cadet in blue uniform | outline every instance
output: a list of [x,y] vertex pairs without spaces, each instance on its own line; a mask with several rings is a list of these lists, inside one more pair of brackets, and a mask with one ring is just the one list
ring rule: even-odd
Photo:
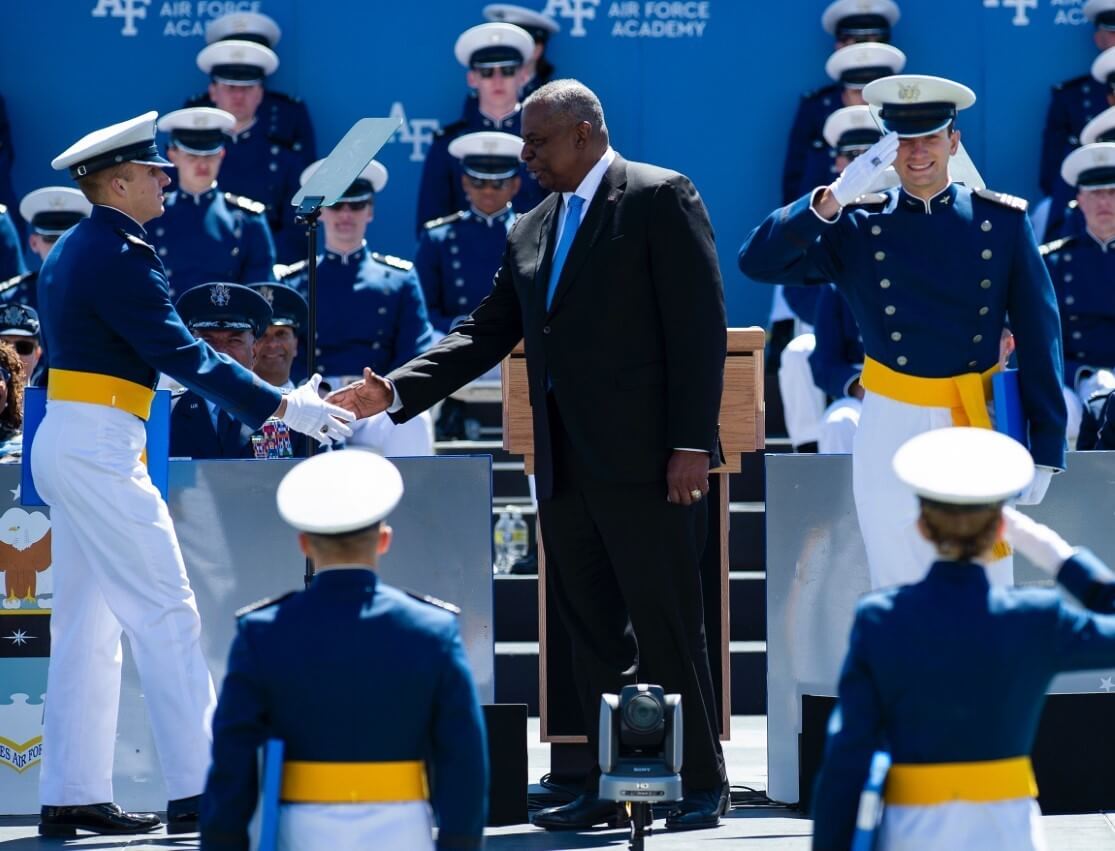
[[[300,98],[266,88],[262,91],[262,100],[257,113],[266,126],[268,137],[294,152],[306,165],[316,159],[316,141],[307,105]],[[281,37],[281,30],[276,21],[267,15],[256,12],[234,12],[212,20],[206,26],[205,35],[207,44],[228,40],[248,41],[257,43],[273,51]],[[215,105],[209,90],[189,99],[185,105],[189,107]]]
[[821,415],[818,431],[818,451],[822,453],[852,453],[855,433],[858,427],[864,393],[860,380],[865,356],[862,338],[854,317],[843,296],[831,285],[821,287],[814,330],[815,348],[808,358],[815,384],[832,400]]
[[[431,812],[438,828],[437,849],[480,849],[486,817],[488,769],[483,719],[457,625],[455,606],[394,588],[379,580],[374,567],[390,546],[392,530],[384,521],[403,496],[403,482],[392,463],[365,450],[321,454],[294,467],[279,484],[278,513],[299,532],[299,546],[314,564],[316,575],[308,588],[242,610],[213,724],[213,759],[202,803],[202,847],[216,851],[248,851],[248,826],[257,803],[258,750],[267,740],[280,739],[284,745],[278,848],[433,850]],[[322,695],[329,695],[330,712],[321,714]]]
[[263,80],[278,68],[278,57],[266,46],[251,41],[225,40],[208,45],[197,56],[198,67],[210,76],[209,94],[216,107],[235,116],[235,125],[228,134],[221,171],[222,186],[228,192],[263,203],[275,243],[278,260],[283,263],[295,262],[304,252],[304,232],[295,226],[290,201],[299,188],[298,176],[308,162],[303,153],[293,151],[268,123],[269,116],[260,112],[264,95]]
[[[264,380],[283,391],[293,390],[296,385],[305,379],[305,366],[299,357],[299,347],[301,336],[305,332],[308,316],[308,307],[304,298],[292,288],[281,284],[259,283],[250,286],[270,305],[272,312],[270,324],[262,335],[255,341],[253,371]],[[300,365],[301,369],[295,369],[296,362]]]
[[32,307],[16,303],[0,304],[0,341],[9,344],[15,351],[23,368],[23,380],[25,386],[37,386],[43,383],[46,363],[41,342],[41,325],[37,311]]
[[[835,82],[802,96],[791,129],[785,157],[782,180],[783,203],[789,203],[806,190],[802,188],[804,169],[811,150],[824,151],[826,147],[822,135],[823,124],[831,113],[846,105],[842,96],[845,89],[843,83]],[[893,0],[837,0],[828,6],[822,16],[822,27],[834,38],[836,50],[854,43],[872,42],[890,43],[891,29],[900,17],[899,7]]]
[[[433,336],[421,287],[411,261],[370,251],[364,239],[367,227],[374,217],[375,196],[383,190],[388,178],[387,170],[374,159],[334,205],[321,210],[325,234],[325,251],[318,257],[317,280],[317,367],[334,390],[360,377],[366,364],[390,371],[431,346]],[[308,273],[305,269],[288,280],[302,295],[307,295]],[[315,163],[302,174],[302,183],[307,182],[320,163]]]
[[504,251],[507,235],[517,217],[510,202],[520,187],[519,162],[522,140],[511,134],[481,131],[458,137],[449,146],[449,153],[461,162],[463,189],[468,199],[468,207],[448,216],[427,222],[420,237],[415,260],[415,266],[425,297],[429,318],[436,331],[443,335],[448,333],[455,321],[470,313],[490,291]]
[[[467,70],[467,81],[478,97],[467,102],[463,119],[445,127],[439,132],[427,153],[422,175],[417,206],[417,233],[429,221],[455,213],[467,207],[469,203],[460,182],[463,172],[459,161],[448,152],[449,145],[457,137],[469,132],[489,130],[520,135],[520,103],[518,91],[523,79],[523,64],[532,53],[533,42],[529,34],[520,27],[506,23],[488,23],[473,27],[461,34],[456,43],[455,56]],[[546,194],[532,177],[520,166],[521,187],[512,204],[517,212],[529,212]]]
[[[1071,195],[1067,188],[1060,185],[1059,176],[1061,165],[1067,155],[1081,143],[1080,136],[1083,127],[1098,114],[1109,106],[1107,82],[1088,73],[1068,80],[1053,87],[1043,132],[1039,177],[1041,190],[1045,196]],[[1101,53],[1115,46],[1115,0],[1087,0],[1082,11],[1095,28],[1093,39],[1096,46]]]
[[[287,425],[274,417],[268,418],[257,431],[195,392],[187,390],[174,399],[170,423],[170,456],[195,459],[274,458],[306,457],[300,436],[293,435]],[[263,296],[251,288],[236,284],[217,283],[198,286],[182,294],[175,306],[184,323],[196,337],[205,341],[217,352],[230,358],[249,370],[254,369],[255,347],[273,320],[272,308]]]
[[167,155],[177,168],[178,187],[165,198],[166,213],[154,224],[152,239],[165,269],[172,297],[202,283],[217,281],[239,283],[266,281],[274,279],[275,247],[262,203],[219,190],[218,179],[225,154],[226,133],[232,129],[236,121],[231,114],[218,109],[200,107],[175,111],[159,119],[158,129],[168,134]]
[[[1017,355],[1031,452],[1040,469],[1025,499],[1040,502],[1055,470],[1063,469],[1065,416],[1059,319],[1054,291],[1020,199],[951,182],[949,157],[960,146],[955,115],[976,100],[971,89],[941,78],[905,75],[876,80],[863,90],[867,103],[879,106],[887,135],[848,166],[834,183],[776,211],[747,238],[738,257],[742,271],[751,279],[772,282],[832,281],[848,301],[863,337],[866,356],[861,382],[866,392],[854,452],[853,477],[856,503],[874,587],[914,581],[924,575],[927,553],[914,528],[917,507],[889,470],[888,461],[899,444],[916,433],[953,424],[990,426],[985,403],[991,373],[998,367],[1000,338],[1008,316],[1018,342]],[[862,198],[893,162],[902,186]],[[1006,557],[992,574],[997,581],[1010,581],[1012,568]]]
[[1115,388],[1115,293],[1112,289],[1115,272],[1115,142],[1087,144],[1073,151],[1064,161],[1061,174],[1066,184],[1075,188],[1079,214],[1072,233],[1040,247],[1054,285],[1061,312],[1063,345],[1065,354],[1064,393],[1068,414],[1067,439],[1072,446],[1079,435],[1085,405],[1095,392]]
[[[1046,242],[1052,242],[1061,237],[1080,232],[1084,227],[1076,198],[1077,188],[1068,184],[1058,175],[1058,190],[1055,197],[1042,199],[1036,206],[1031,216],[1035,234]],[[1109,107],[1086,124],[1080,135],[1080,145],[1089,145],[1100,142],[1115,142],[1115,107]]]
[[[92,206],[79,191],[69,187],[50,186],[35,190],[25,196],[20,203],[20,215],[28,225],[30,231],[28,242],[31,250],[43,261],[63,233],[89,214]],[[37,306],[37,289],[38,271],[31,271],[20,274],[0,283],[0,301],[26,305],[33,308]]]
[[[1034,466],[1024,449],[1010,437],[986,430],[949,428],[917,436],[902,447],[892,462],[897,475],[920,499],[919,529],[937,552],[927,577],[916,584],[868,594],[858,605],[814,799],[814,849],[848,849],[856,827],[858,798],[874,751],[887,749],[893,762],[886,778],[884,815],[876,848],[977,849],[981,851],[1018,851],[1045,849],[1030,754],[1046,692],[1057,673],[1115,666],[1115,617],[1111,617],[1115,577],[1090,551],[1074,549],[1051,530],[1002,505],[1031,481]],[[1004,531],[1011,544],[1099,615],[1066,603],[1054,588],[995,588],[986,575],[995,541]]]
[[163,372],[255,426],[274,414],[294,428],[328,442],[352,433],[337,417],[351,420],[350,413],[320,400],[315,380],[286,397],[191,335],[171,305],[164,270],[142,226],[163,213],[162,194],[169,181],[155,143],[155,111],[87,135],[53,160],[55,170],[67,169],[94,206],[91,215],[61,236],[39,271],[39,299],[51,362],[47,409],[30,460],[38,491],[51,509],[54,600],[40,792],[42,835],[69,836],[80,830],[115,834],[152,830],[161,823],[155,814],[129,814],[114,804],[111,784],[121,669],[120,635],[126,631],[140,678],[168,795],[168,831],[196,830],[197,809],[207,767],[208,717],[216,699],[199,641],[200,619],[166,504],[152,484],[141,455],[146,448],[143,421],[148,416],[158,373]]
[[552,16],[520,5],[504,3],[494,3],[484,6],[483,13],[485,20],[493,22],[504,22],[518,26],[527,31],[534,41],[534,49],[524,64],[522,73],[525,81],[520,88],[520,96],[524,99],[530,94],[554,78],[555,69],[545,56],[550,38],[561,30],[557,20]]

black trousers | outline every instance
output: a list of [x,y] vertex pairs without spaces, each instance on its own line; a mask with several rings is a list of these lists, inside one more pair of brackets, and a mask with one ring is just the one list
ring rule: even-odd
[[[707,653],[699,564],[709,524],[705,501],[689,507],[667,503],[665,474],[660,482],[629,484],[599,482],[577,458],[551,396],[549,403],[554,476],[552,496],[539,500],[540,523],[546,558],[547,589],[572,640],[574,674],[592,754],[597,754],[600,694],[617,693],[623,685],[638,682],[661,684],[667,693],[681,693],[684,724],[683,779],[688,789],[717,789],[725,775],[718,735],[718,710]],[[593,791],[599,774],[595,772],[587,780]]]

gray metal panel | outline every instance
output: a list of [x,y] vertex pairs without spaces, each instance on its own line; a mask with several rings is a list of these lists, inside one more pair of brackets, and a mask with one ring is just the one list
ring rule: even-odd
[[[766,462],[768,750],[768,794],[776,800],[798,801],[798,740],[802,694],[834,695],[857,599],[871,587],[852,494],[851,455],[767,455]],[[1115,509],[1115,452],[1070,453],[1067,471],[1055,478],[1042,505],[1024,508],[1026,513],[1058,530],[1071,543],[1089,547],[1108,563],[1115,565],[1115,536],[1111,532]],[[1059,676],[1052,685],[1051,692],[1090,693],[1100,689],[1101,677],[1094,671]],[[1015,556],[1015,579],[1018,584],[1051,584],[1050,580],[1022,557]]]
[[[203,648],[218,691],[224,675],[227,655],[235,628],[234,611],[250,602],[303,587],[304,561],[297,548],[296,535],[278,516],[274,495],[281,477],[296,462],[178,461],[171,463],[169,505],[201,616]],[[459,625],[482,702],[494,702],[494,655],[491,553],[491,460],[489,456],[396,458],[407,492],[388,522],[396,532],[392,548],[379,567],[380,575],[391,584],[455,603],[463,610]],[[148,725],[137,675],[129,656],[124,667],[114,779],[116,797],[133,809],[165,808],[166,796]],[[5,738],[4,723],[9,714],[41,714],[41,707],[6,705],[12,692],[45,690],[46,659],[0,659],[0,738]],[[18,773],[0,761],[0,813],[37,813],[38,765]],[[0,464],[0,512],[12,502],[9,495],[19,482],[19,466]],[[49,588],[51,568],[41,575],[40,594]],[[28,704],[38,702],[38,694],[31,694]],[[327,698],[323,696],[323,713],[328,714]],[[29,718],[16,719],[25,729]]]

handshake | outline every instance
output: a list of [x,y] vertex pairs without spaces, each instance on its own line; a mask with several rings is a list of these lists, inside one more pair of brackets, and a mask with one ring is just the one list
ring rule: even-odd
[[314,374],[308,382],[284,397],[275,416],[294,430],[312,437],[323,445],[330,445],[352,435],[352,430],[347,424],[359,418],[369,417],[388,409],[394,398],[394,390],[388,382],[365,367],[363,381],[351,384],[322,399],[318,388],[322,379],[320,374]]

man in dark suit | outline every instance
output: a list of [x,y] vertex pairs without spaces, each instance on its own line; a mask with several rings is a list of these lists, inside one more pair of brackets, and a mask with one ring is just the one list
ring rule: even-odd
[[[706,644],[697,561],[705,544],[709,459],[720,460],[717,427],[726,343],[722,285],[709,218],[693,183],[676,172],[624,160],[611,148],[599,99],[581,83],[565,79],[545,85],[524,102],[522,160],[550,195],[513,225],[490,295],[439,344],[382,379],[365,369],[364,381],[334,394],[340,404],[355,405],[361,417],[387,409],[398,422],[414,416],[495,365],[525,337],[534,430],[537,488],[550,592],[572,637],[578,690],[590,743],[595,746],[600,695],[635,681],[654,682],[683,695],[686,799],[667,817],[668,828],[714,827],[729,804]],[[589,777],[584,794],[571,804],[538,813],[534,823],[552,829],[580,829],[626,819],[613,803],[597,799],[595,775]]]

